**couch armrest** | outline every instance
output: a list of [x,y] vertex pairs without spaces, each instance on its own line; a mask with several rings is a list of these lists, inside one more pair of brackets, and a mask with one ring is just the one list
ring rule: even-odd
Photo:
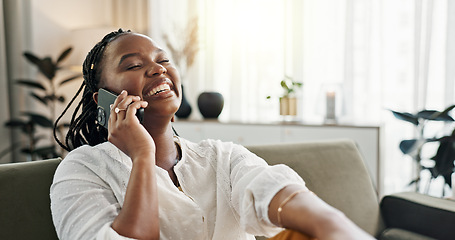
[[61,159],[52,159],[50,160],[44,160],[20,163],[16,163],[0,164],[0,239],[20,239],[49,240],[58,239],[53,223],[51,213],[49,192],[53,179],[54,173]]
[[455,201],[451,200],[438,198],[414,192],[405,192],[389,195],[384,197],[381,202],[381,212],[387,228],[398,228],[421,234],[426,236],[438,239],[454,239],[455,233],[455,228],[453,224],[455,221]]

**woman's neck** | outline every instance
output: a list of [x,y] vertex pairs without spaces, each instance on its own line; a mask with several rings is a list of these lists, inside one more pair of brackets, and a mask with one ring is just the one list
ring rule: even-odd
[[160,126],[156,122],[151,126],[145,126],[147,130],[152,137],[155,143],[156,152],[155,157],[156,155],[156,165],[168,171],[170,171],[175,164],[177,159],[178,153],[174,140],[174,134],[172,128],[171,122],[169,120],[167,124],[163,124]]

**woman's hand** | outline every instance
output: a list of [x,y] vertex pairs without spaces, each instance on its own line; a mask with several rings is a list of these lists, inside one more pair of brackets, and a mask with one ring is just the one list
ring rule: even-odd
[[117,98],[111,107],[108,129],[108,140],[130,157],[133,161],[138,158],[150,157],[150,156],[155,154],[155,144],[153,139],[144,127],[140,123],[136,115],[137,110],[141,108],[146,108],[148,104],[146,101],[141,101],[139,96],[128,95],[127,91],[123,90]]

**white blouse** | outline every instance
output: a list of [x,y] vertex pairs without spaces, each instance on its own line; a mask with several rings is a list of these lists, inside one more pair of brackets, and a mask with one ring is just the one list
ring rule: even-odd
[[[268,206],[271,200],[278,191],[289,184],[304,184],[303,180],[291,169],[284,165],[268,166],[266,162],[243,147],[232,143],[210,140],[195,143],[179,138],[182,151],[182,158],[174,168],[175,173],[179,181],[182,191],[175,186],[166,171],[157,166],[157,175],[160,227],[160,239],[254,239],[254,235],[273,236],[282,230],[271,223],[268,217]],[[119,235],[110,227],[122,207],[132,166],[132,160],[109,141],[93,147],[86,145],[71,151],[57,168],[50,191],[52,216],[59,239],[131,239]]]

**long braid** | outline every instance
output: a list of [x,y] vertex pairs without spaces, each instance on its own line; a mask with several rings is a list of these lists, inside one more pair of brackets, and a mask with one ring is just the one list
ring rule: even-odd
[[[106,35],[101,41],[96,44],[88,54],[83,64],[83,75],[84,81],[76,94],[59,117],[57,119],[54,125],[54,137],[59,145],[66,150],[70,151],[85,144],[94,145],[107,141],[107,137],[108,133],[106,129],[97,124],[97,105],[93,99],[93,93],[98,91],[102,71],[101,66],[105,49],[111,41],[122,35],[131,32],[120,29]],[[83,90],[82,98],[78,104],[72,116],[69,128],[65,140],[65,144],[60,141],[56,135],[56,131],[58,127],[58,123],[73,103],[82,90]],[[80,114],[78,114],[80,109]]]
[[[57,132],[58,127],[59,129],[58,123],[64,115],[68,110],[69,108],[83,89],[85,85],[84,81],[81,86],[78,90],[76,94],[71,100],[62,113],[56,120],[54,125],[53,134],[55,139],[60,146],[64,149],[68,151],[70,151],[69,150],[66,145],[65,145],[58,139]],[[76,110],[75,112],[77,112],[77,107]],[[73,121],[72,119],[71,124]],[[78,107],[80,105],[79,103]]]

